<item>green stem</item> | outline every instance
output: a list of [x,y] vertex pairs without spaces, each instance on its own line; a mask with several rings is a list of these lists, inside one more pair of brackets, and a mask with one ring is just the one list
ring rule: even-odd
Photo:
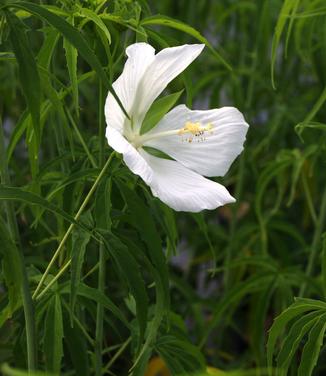
[[308,208],[312,219],[314,223],[314,225],[316,225],[318,221],[315,209],[313,205],[313,203],[310,190],[308,184],[305,172],[304,171],[301,175],[301,178],[305,194]]
[[[36,350],[36,327],[34,317],[34,309],[28,281],[28,276],[24,260],[24,256],[20,242],[18,227],[14,209],[11,203],[7,202],[4,204],[7,216],[9,230],[11,235],[18,247],[19,251],[19,255],[20,267],[22,275],[22,282],[21,289],[25,321],[27,345],[27,353],[28,369],[29,373],[35,370],[37,361],[36,358],[37,351]],[[1,183],[11,185],[5,158],[6,155],[3,129],[1,119],[0,120],[0,165]]]
[[[71,223],[66,232],[54,254],[41,278],[37,287],[33,294],[33,299],[35,299],[45,280],[50,271],[51,268],[59,255],[65,244],[75,225]],[[85,208],[96,189],[96,188],[111,162],[115,154],[113,151],[93,184],[91,188],[80,207],[77,213],[74,218],[77,221]]]
[[71,259],[70,259],[61,267],[59,271],[51,280],[46,286],[37,296],[33,297],[35,300],[39,300],[55,283],[66,270],[67,270],[71,263]]
[[[317,225],[316,225],[314,234],[311,248],[308,262],[307,267],[305,272],[307,277],[311,276],[312,272],[313,272],[314,266],[315,261],[320,244],[322,234],[326,217],[326,188],[325,190],[322,199],[321,206],[318,218]],[[306,290],[307,284],[306,282],[303,282],[299,294],[300,297],[304,296]]]
[[97,169],[97,165],[94,158],[91,153],[86,143],[77,126],[69,110],[66,111],[71,124],[81,144],[91,163],[93,168]]
[[[97,304],[96,325],[95,350],[95,372],[96,376],[102,376],[102,357],[103,337],[104,309],[103,304],[99,303]],[[103,111],[103,90],[101,82],[99,85],[99,147],[99,165],[102,166],[104,161],[104,149],[105,141]],[[99,247],[99,261],[98,284],[98,290],[100,293],[104,293],[105,287],[105,255],[103,243],[101,243]]]
[[131,341],[131,337],[129,337],[122,345],[118,351],[115,354],[106,366],[102,374],[105,374],[111,367],[114,363],[120,356],[129,344]]
[[[80,329],[81,331],[84,335],[87,340],[90,344],[92,346],[94,345],[94,341],[90,336],[80,321],[73,312],[73,319],[74,321]],[[62,301],[62,302],[68,313],[70,314],[70,308],[67,303],[63,300]]]

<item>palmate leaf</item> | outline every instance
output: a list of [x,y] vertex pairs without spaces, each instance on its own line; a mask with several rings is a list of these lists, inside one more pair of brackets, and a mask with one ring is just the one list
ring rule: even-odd
[[97,73],[103,82],[105,86],[109,89],[128,119],[129,117],[122,104],[109,81],[108,76],[103,69],[101,64],[94,52],[89,46],[87,42],[80,32],[61,17],[50,11],[43,6],[25,1],[13,1],[6,5],[8,6],[22,9],[44,20],[56,29],[77,49],[80,54],[90,65]]
[[156,350],[164,360],[168,367],[172,375],[189,375],[189,373],[193,374],[194,371],[204,371],[205,365],[203,357],[197,347],[186,341],[175,338],[174,336],[167,335],[161,337],[156,344]]
[[278,316],[275,320],[272,326],[269,331],[269,336],[267,344],[267,363],[269,368],[270,376],[272,373],[273,359],[273,355],[275,351],[276,342],[278,338],[284,330],[287,325],[291,320],[300,315],[310,311],[319,310],[326,311],[326,303],[311,299],[297,298],[295,302]]
[[184,319],[180,316],[170,312],[162,329],[161,328],[159,337],[155,343],[155,350],[165,362],[172,375],[186,375],[204,371],[206,365],[205,360],[198,347],[192,344],[188,337]]
[[322,311],[318,311],[311,312],[297,320],[291,327],[285,339],[277,358],[277,373],[281,376],[286,376],[288,371],[289,366],[294,354],[299,346],[302,339],[305,335],[317,321],[318,321]]
[[[165,375],[165,369],[169,369],[171,375],[194,375],[198,373],[204,373],[206,367],[205,360],[198,347],[192,344],[188,337],[186,326],[182,317],[172,312],[169,312],[162,324],[158,333],[157,338],[154,343],[154,350],[159,356],[159,364],[162,368],[164,365],[164,370],[160,369]],[[156,374],[154,371],[155,365],[153,370],[148,372],[149,375]]]
[[309,334],[308,340],[305,345],[302,353],[300,365],[298,371],[298,376],[311,376],[314,368],[317,362],[321,346],[322,346],[326,328],[326,313],[325,313],[319,317]]

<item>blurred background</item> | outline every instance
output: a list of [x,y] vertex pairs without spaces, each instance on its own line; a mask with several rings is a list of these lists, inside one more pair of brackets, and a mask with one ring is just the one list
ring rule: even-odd
[[[33,293],[68,225],[67,218],[52,205],[74,216],[104,163],[112,151],[105,141],[103,107],[108,88],[96,69],[95,55],[111,83],[119,76],[125,61],[125,48],[136,41],[146,41],[158,49],[188,43],[205,43],[206,47],[198,59],[169,85],[164,95],[183,91],[178,101],[194,109],[208,109],[234,105],[242,112],[250,126],[244,151],[224,178],[219,179],[237,200],[235,204],[199,214],[175,213],[150,195],[148,188],[125,167],[120,158],[115,158],[103,184],[81,218],[83,224],[111,232],[116,242],[111,249],[122,249],[127,261],[115,260],[114,251],[105,253],[91,235],[76,227],[47,278],[46,285],[60,272],[67,261],[73,260],[72,269],[61,275],[33,305],[37,338],[34,346],[38,355],[37,370],[72,375],[106,374],[127,375],[132,366],[134,374],[151,376],[191,374],[204,371],[209,364],[211,374],[266,375],[268,366],[273,375],[325,375],[324,332],[326,328],[326,242],[324,237],[326,213],[325,165],[326,117],[326,8],[324,0],[207,0],[149,1],[143,0],[81,1],[58,1],[0,2],[0,86],[2,187],[0,191],[3,230],[0,234],[3,244],[0,301],[2,311],[0,319],[0,362],[15,368],[27,369],[26,334],[20,286],[23,282],[16,278],[22,267]],[[159,239],[163,261],[152,257],[153,238]],[[126,265],[139,269],[134,290]],[[142,229],[137,221],[140,213],[146,213],[141,223],[149,226]],[[14,217],[18,231],[11,231],[10,222]],[[77,291],[80,284],[86,284],[80,295]],[[130,189],[129,198],[120,192]],[[141,234],[148,230],[149,241]],[[278,316],[277,325],[268,332]],[[159,265],[167,264],[166,273]],[[158,280],[164,284],[161,293]],[[17,261],[22,253],[24,261]]]

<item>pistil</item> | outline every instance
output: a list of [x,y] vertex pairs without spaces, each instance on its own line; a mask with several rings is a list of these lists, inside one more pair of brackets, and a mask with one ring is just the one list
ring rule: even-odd
[[190,122],[186,122],[184,127],[179,129],[162,132],[154,133],[149,133],[142,135],[134,135],[131,137],[129,137],[129,141],[132,143],[135,148],[139,148],[147,142],[154,139],[170,136],[177,135],[181,136],[186,134],[190,134],[190,136],[187,140],[188,142],[192,142],[194,136],[197,137],[203,136],[205,132],[212,133],[213,126],[210,122],[207,126],[203,126],[198,122],[194,123]]

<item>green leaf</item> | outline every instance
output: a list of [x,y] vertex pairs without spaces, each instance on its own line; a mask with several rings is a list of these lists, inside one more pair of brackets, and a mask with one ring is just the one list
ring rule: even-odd
[[[78,117],[79,115],[79,96],[78,92],[77,69],[78,50],[69,42],[67,38],[64,38],[64,42],[63,44],[65,51],[66,58],[68,71],[71,85],[72,89],[73,99],[74,106]],[[72,20],[72,25],[73,23],[73,18]]]
[[142,148],[148,153],[151,155],[156,156],[154,157],[170,160],[174,160],[170,156],[160,150],[157,149],[149,146],[143,146]]
[[147,113],[145,117],[141,127],[140,134],[146,133],[152,129],[174,105],[180,97],[183,91],[182,89],[181,91],[174,93],[159,99],[154,102]]
[[306,299],[300,298],[294,303],[279,315],[275,320],[269,331],[269,336],[267,344],[267,359],[268,367],[271,369],[273,361],[273,356],[277,339],[281,334],[290,320],[299,315],[309,311],[321,309],[326,309],[326,304],[322,302],[317,301],[310,299]]
[[19,369],[10,367],[9,365],[5,363],[1,367],[1,369],[3,376],[54,376],[54,374],[46,372],[34,371],[26,371]]
[[[150,273],[154,280],[156,296],[155,294],[156,301],[154,311],[154,317],[149,321],[147,330],[146,331],[146,339],[144,344],[137,355],[132,368],[132,376],[143,376],[156,339],[159,328],[163,319],[167,314],[165,303],[166,298],[164,288],[162,284],[161,277],[157,269],[152,264],[148,256],[144,252],[140,243],[135,243],[135,241],[131,241],[129,236],[124,236],[119,234],[123,242],[139,261],[144,269]],[[138,340],[138,334],[134,340],[135,344]]]
[[1,309],[0,316],[0,328],[6,320],[10,318],[15,311],[21,306],[21,295],[22,273],[20,265],[20,255],[15,243],[13,242],[7,229],[6,225],[0,215],[0,241],[1,243],[0,252],[2,263],[2,275],[4,279],[5,285],[7,289],[8,297],[9,302],[7,306]]
[[[259,222],[260,228],[262,245],[263,253],[267,253],[267,237],[266,222],[270,215],[264,215],[263,208],[264,208],[263,201],[266,196],[265,193],[271,181],[276,178],[287,168],[293,163],[292,157],[287,155],[282,155],[282,157],[273,161],[267,165],[263,172],[261,173],[257,183],[257,192],[255,198],[255,209],[257,217]],[[275,202],[276,208],[279,204],[279,199]],[[274,211],[276,210],[274,207]]]
[[[20,117],[18,122],[15,127],[11,136],[7,150],[7,160],[9,161],[11,158],[15,148],[25,131],[30,120],[30,114],[25,110]],[[62,90],[56,95],[51,95],[49,100],[43,101],[41,108],[41,123],[43,124],[47,118],[51,109],[53,108],[57,109],[63,105],[57,107],[57,104],[64,100],[64,99],[73,88],[69,87]],[[93,71],[86,73],[79,77],[78,84],[89,78],[94,76],[94,72]],[[44,87],[46,83],[46,82],[42,82]],[[56,99],[57,95],[59,97]]]
[[[139,352],[137,357],[134,362],[134,364],[131,369],[133,376],[143,376],[146,367],[157,337],[158,332],[163,319],[166,316],[167,312],[165,304],[166,299],[165,294],[164,287],[162,283],[161,277],[158,271],[151,263],[147,257],[143,257],[142,259],[145,264],[147,268],[151,273],[155,282],[156,298],[156,302],[154,311],[154,315],[153,319],[149,322],[148,326],[148,330],[146,332],[146,340],[143,346]],[[132,242],[128,241],[127,242],[128,247],[132,249],[135,248],[136,253],[141,253],[141,250],[136,247]]]
[[322,281],[323,287],[324,297],[326,297],[326,233],[324,233],[322,237]]
[[57,30],[52,28],[48,30],[45,30],[44,35],[44,39],[43,44],[38,54],[37,59],[38,65],[42,68],[48,73],[49,71],[51,61],[60,36]]
[[307,128],[313,129],[317,129],[322,131],[326,131],[326,124],[318,122],[311,121],[309,122],[303,122],[299,123],[295,126],[295,130],[303,143],[304,141],[304,140],[302,136],[303,131]]
[[192,344],[187,334],[187,329],[184,322],[184,318],[169,311],[169,314],[160,331],[161,334],[155,344],[155,349],[165,362],[170,370],[171,374],[193,375],[196,372],[203,372],[206,367],[205,360],[198,347]]
[[111,217],[112,201],[111,197],[112,181],[111,177],[102,179],[97,189],[95,203],[95,220],[97,228],[99,228],[107,230],[111,229],[112,222]]
[[57,207],[40,196],[22,189],[21,188],[11,187],[5,186],[0,184],[0,200],[7,200],[20,201],[32,206],[35,205],[39,206],[60,216],[67,220],[68,222],[72,223],[81,228],[89,233],[91,233],[87,227],[80,222],[75,220],[72,216],[63,210],[61,208]]
[[311,376],[314,368],[317,363],[318,358],[321,346],[322,346],[325,332],[326,328],[326,314],[322,314],[310,332],[310,333],[307,341],[303,349],[300,365],[298,371],[298,376]]
[[[283,3],[277,22],[275,29],[275,32],[272,43],[271,69],[271,73],[272,85],[275,90],[275,65],[277,54],[277,49],[279,45],[281,36],[283,32],[285,26],[290,17],[292,12],[295,13],[299,2],[299,0],[285,0]],[[287,39],[288,41],[289,35],[288,33]],[[289,33],[290,32],[291,29],[289,29]]]
[[20,81],[25,98],[32,118],[32,124],[36,139],[37,145],[39,145],[41,136],[40,121],[40,108],[41,88],[39,75],[35,59],[25,33],[25,27],[16,15],[6,9],[5,13],[7,21],[10,27],[10,37],[12,45],[18,64]]
[[62,310],[60,296],[59,294],[55,294],[55,295],[50,301],[45,320],[44,327],[44,351],[46,370],[48,372],[52,372],[56,374],[60,373],[61,364],[61,360],[63,355],[63,331]]
[[312,108],[306,116],[303,122],[300,123],[296,125],[295,130],[303,142],[302,133],[305,129],[306,128],[310,128],[319,129],[325,131],[326,127],[325,123],[315,122],[311,120],[317,115],[317,114],[323,106],[326,100],[326,85],[323,90],[318,99]]
[[167,311],[169,308],[169,292],[168,271],[166,261],[162,249],[161,239],[160,238],[154,223],[151,214],[148,209],[133,190],[132,190],[125,184],[121,182],[118,182],[120,190],[129,209],[133,224],[137,229],[141,238],[147,246],[148,251],[148,255],[150,259],[159,273],[164,292],[165,306]]
[[315,323],[320,315],[322,311],[319,310],[311,312],[297,320],[291,327],[282,345],[279,353],[277,359],[277,366],[280,375],[287,376],[289,366],[295,352],[299,346],[302,339],[305,335]]
[[86,8],[78,7],[78,10],[81,15],[85,17],[89,20],[93,21],[103,32],[107,39],[109,44],[111,44],[111,36],[109,31],[105,24],[102,20],[96,13],[91,10]]
[[251,326],[250,333],[251,341],[255,354],[257,361],[257,366],[265,364],[266,353],[265,348],[266,339],[265,336],[265,328],[266,322],[269,312],[269,308],[272,304],[271,305],[271,300],[274,294],[277,287],[277,278],[274,278],[270,285],[260,293],[253,295],[252,299],[252,303]]
[[81,376],[88,376],[90,375],[88,355],[87,349],[87,345],[81,329],[76,325],[73,327],[71,327],[69,317],[66,311],[64,310],[63,314],[64,334],[65,332],[64,341],[67,346],[68,351],[70,355],[74,370],[76,375]]
[[104,84],[110,91],[127,117],[129,117],[108,79],[107,75],[103,69],[99,60],[82,35],[79,31],[59,16],[40,5],[23,1],[10,3],[10,6],[22,9],[43,19],[55,28],[78,50],[80,54],[98,74]]
[[140,22],[142,26],[151,25],[158,25],[165,26],[179,30],[184,32],[193,37],[202,43],[204,43],[210,50],[219,62],[223,64],[227,69],[232,70],[232,68],[212,46],[205,37],[200,34],[197,30],[190,26],[180,21],[166,16],[160,15],[156,15],[144,19]]
[[129,250],[118,238],[111,234],[105,238],[105,245],[111,256],[115,262],[119,269],[119,273],[122,279],[126,280],[131,293],[135,300],[136,304],[136,314],[139,326],[139,345],[142,343],[144,336],[147,323],[148,299],[144,281],[142,277],[138,266],[132,254]]
[[223,315],[225,315],[225,311],[229,308],[235,304],[239,304],[240,301],[245,295],[259,291],[264,289],[272,283],[275,278],[273,274],[266,274],[262,275],[254,275],[250,278],[243,282],[237,284],[226,293],[224,295],[220,302],[214,307],[214,311],[213,316],[205,329],[204,333],[202,333],[202,338],[200,344],[200,348],[205,344],[209,334],[217,324]]
[[90,239],[90,235],[84,231],[76,228],[72,235],[72,240],[71,263],[71,277],[70,281],[71,289],[70,298],[70,302],[71,324],[73,321],[73,316],[76,299],[77,295],[78,287],[81,282],[81,271],[84,260],[86,249],[87,244],[88,244]]
[[216,252],[211,241],[208,230],[208,226],[203,214],[204,213],[192,213],[192,217],[193,217],[204,236],[206,240],[214,262],[214,266],[216,263]]
[[[119,308],[105,295],[96,289],[88,286],[83,283],[80,283],[77,290],[77,296],[81,296],[94,301],[101,304],[107,309],[127,327],[130,327],[128,322]],[[70,293],[71,289],[67,286],[61,290],[61,293],[64,294]]]
[[190,343],[189,341],[182,340],[170,335],[166,335],[159,338],[156,344],[157,351],[165,361],[172,375],[173,374],[188,374],[188,372],[194,373],[194,371],[204,371],[205,367],[205,362],[203,357],[198,348]]
[[70,174],[67,178],[63,180],[48,193],[47,198],[49,200],[53,198],[56,194],[66,187],[73,183],[84,181],[94,181],[98,175],[100,171],[100,169],[91,168],[89,169],[85,169],[79,170]]

